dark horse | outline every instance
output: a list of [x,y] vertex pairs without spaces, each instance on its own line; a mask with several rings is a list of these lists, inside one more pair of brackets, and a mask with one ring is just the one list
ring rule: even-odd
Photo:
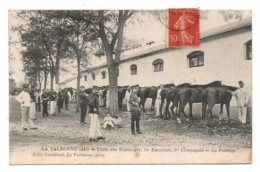
[[[128,86],[125,86],[121,87],[123,86],[118,86],[118,102],[119,110],[123,109],[122,108],[122,103],[125,96],[125,94],[127,90]],[[103,89],[103,93],[102,97],[106,100],[107,96],[106,98],[107,94],[108,90],[109,90],[109,86],[102,86],[104,87],[100,87],[100,89]],[[106,107],[106,101],[105,102],[104,100],[105,104],[104,106]]]
[[223,106],[225,103],[227,113],[228,121],[230,120],[230,110],[229,112],[230,102],[233,96],[226,90],[234,91],[238,89],[239,88],[235,87],[223,85],[224,86],[218,87],[209,87],[204,90],[201,95],[205,101],[204,101],[202,106],[203,114],[210,114],[211,118],[213,117],[212,114],[212,110],[215,104],[220,104],[220,111],[219,120],[222,120],[223,110]]
[[119,87],[118,90],[118,98],[119,110],[123,109],[122,108],[122,104],[125,97],[125,94],[128,89],[128,86],[123,86],[125,87]]
[[141,106],[144,113],[146,113],[145,108],[144,106],[147,98],[151,98],[152,100],[151,111],[154,111],[155,99],[156,101],[157,92],[158,88],[154,86],[150,87],[139,87],[138,93],[137,93],[140,98],[140,106]]
[[[180,89],[185,88],[190,86],[192,84],[186,83],[182,83],[184,84],[177,85],[177,86],[164,91],[164,92],[161,93],[162,101],[161,107],[163,107],[164,100],[166,99],[165,116],[165,117],[167,120],[169,116],[170,118],[169,107],[170,103],[172,102],[172,106],[170,107],[171,111],[174,116],[177,114],[178,106],[178,101],[179,101],[177,97],[176,96]],[[175,109],[175,114],[174,111],[174,107]]]
[[[159,88],[159,85],[158,87],[152,86],[150,87],[139,87],[138,94],[138,95],[140,98],[140,105],[142,108],[144,113],[146,113],[144,106],[147,98],[151,98],[152,99],[151,110],[152,111],[154,111],[154,107],[157,96],[157,92]],[[176,86],[173,84],[165,84],[163,90],[167,88],[170,88]]]
[[73,88],[71,87],[67,87],[69,88],[65,88],[61,91],[69,91],[72,97],[73,93]]
[[[202,103],[204,100],[201,95],[201,94],[203,91],[205,89],[209,87],[219,87],[222,85],[221,82],[222,81],[214,81],[214,82],[204,85],[192,85],[188,87],[180,89],[178,93],[177,94],[177,99],[179,99],[180,105],[179,103],[178,119],[182,113],[183,114],[185,115],[184,109],[187,103],[189,103],[190,110],[189,115],[190,118],[192,118],[192,104],[195,103]],[[202,110],[202,117],[206,116],[204,115]]]

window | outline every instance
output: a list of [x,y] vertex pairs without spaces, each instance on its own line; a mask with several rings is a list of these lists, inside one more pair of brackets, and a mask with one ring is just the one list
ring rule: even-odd
[[204,66],[204,52],[200,51],[196,51],[191,53],[187,56],[189,60],[189,67],[192,68],[190,67],[195,67]]
[[84,75],[84,81],[87,81],[87,75]]
[[137,75],[137,65],[134,64],[130,66],[131,75]]
[[246,60],[252,60],[252,40],[249,41],[245,43],[246,49]]
[[95,73],[92,73],[92,80],[95,80]]
[[154,67],[154,72],[158,72],[163,71],[163,60],[162,59],[158,59],[154,61],[152,62],[154,63],[152,63]]
[[117,70],[117,76],[119,76],[119,67]]
[[106,72],[104,70],[102,73],[102,79],[105,79],[106,77]]

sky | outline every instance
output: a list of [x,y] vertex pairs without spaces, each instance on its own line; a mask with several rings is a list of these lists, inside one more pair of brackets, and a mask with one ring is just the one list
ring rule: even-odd
[[[124,35],[125,39],[133,39],[137,40],[144,45],[149,42],[154,41],[154,45],[160,45],[164,44],[167,37],[167,31],[165,25],[152,15],[138,15],[137,17],[140,21],[135,20],[135,23],[128,23],[125,28]],[[24,81],[24,75],[22,71],[23,67],[21,59],[21,53],[22,48],[19,44],[13,45],[9,45],[9,52],[12,56],[12,58],[9,58],[9,68],[14,71],[13,78],[15,79],[16,83],[20,83]],[[213,10],[207,12],[208,19],[200,20],[200,32],[206,31],[222,25],[226,24],[227,22],[225,22],[222,15],[220,15],[219,11]],[[11,37],[11,41],[19,41],[19,35],[11,30],[11,28],[20,24],[24,21],[16,18],[16,11],[9,11],[9,38]],[[75,63],[72,62],[73,65],[69,64],[63,64],[63,66],[71,72],[66,72],[61,73],[60,80],[61,81],[69,78],[75,74],[75,68],[74,70]],[[242,11],[243,18],[246,18],[252,16],[251,11]],[[97,60],[94,62],[98,64],[98,61],[104,61],[105,59]],[[228,22],[234,22],[234,20],[232,20]]]

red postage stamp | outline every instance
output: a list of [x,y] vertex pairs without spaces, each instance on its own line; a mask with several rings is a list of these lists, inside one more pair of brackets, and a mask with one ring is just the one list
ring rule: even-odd
[[199,9],[193,8],[186,8],[184,9],[169,9],[168,12],[168,26],[169,32],[168,43],[169,47],[179,47],[192,46],[194,47],[199,46]]

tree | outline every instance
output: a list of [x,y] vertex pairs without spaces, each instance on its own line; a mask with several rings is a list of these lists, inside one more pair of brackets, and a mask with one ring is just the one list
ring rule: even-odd
[[219,14],[223,16],[224,21],[227,22],[234,20],[241,20],[243,17],[243,11],[239,10],[221,10],[220,9]]
[[66,26],[69,33],[68,42],[68,44],[72,51],[71,53],[75,54],[77,65],[77,85],[76,106],[76,112],[79,112],[79,95],[80,87],[81,71],[82,59],[84,58],[85,62],[88,61],[87,55],[87,51],[90,47],[91,46],[91,42],[95,41],[97,39],[97,35],[96,31],[94,27],[89,21],[95,17],[93,11],[61,11],[60,10],[58,19],[59,18],[64,19],[62,20],[67,20],[68,22],[67,26]]
[[118,102],[118,68],[121,56],[122,47],[123,43],[123,38],[124,28],[127,21],[134,13],[134,11],[125,10],[113,11],[107,11],[99,10],[98,13],[98,21],[97,19],[98,24],[99,38],[100,36],[105,52],[106,56],[109,75],[109,83],[110,107],[110,111],[113,115],[117,115],[119,111]]
[[[69,47],[67,43],[67,39],[69,35],[66,29],[67,21],[62,19],[58,18],[60,11],[40,11],[34,10],[32,11],[22,11],[17,14],[19,18],[23,19],[24,23],[14,28],[19,32],[21,36],[28,34],[36,36],[32,38],[27,36],[28,40],[22,40],[25,48],[29,45],[34,42],[35,46],[39,46],[43,52],[47,55],[46,63],[48,63],[49,67],[49,72],[45,71],[44,75],[46,78],[50,72],[51,78],[51,90],[54,86],[54,77],[57,85],[59,83],[60,67],[60,59],[66,58],[66,53]],[[45,77],[45,84],[47,82]]]
[[49,67],[47,62],[46,64],[46,56],[44,56],[38,46],[33,46],[31,47],[27,47],[27,49],[23,51],[22,52],[22,57],[24,69],[22,70],[24,71],[26,76],[29,80],[31,85],[36,89],[36,88],[39,84],[39,88],[41,89],[41,84],[44,77],[45,84],[44,82],[44,89],[46,89],[46,84],[49,71]]

